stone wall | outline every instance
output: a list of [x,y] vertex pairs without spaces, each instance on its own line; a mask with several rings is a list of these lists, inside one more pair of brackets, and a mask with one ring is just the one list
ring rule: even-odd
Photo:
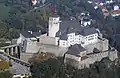
[[39,50],[40,46],[38,45],[39,43],[35,41],[27,41],[25,45],[25,53],[37,53]]
[[25,54],[26,53],[33,53],[42,52],[46,52],[54,54],[57,56],[64,56],[65,52],[67,52],[68,48],[60,47],[56,45],[48,44],[43,44],[39,42],[33,41],[35,42],[29,41],[27,41],[26,46]]
[[67,48],[61,47],[60,48],[57,44],[56,46],[56,42],[54,41],[56,41],[54,37],[42,36],[38,39],[40,39],[40,42],[28,40],[25,42],[24,43],[25,47],[24,45],[25,51],[25,53],[31,53],[44,52],[49,52],[55,54],[57,56],[64,56],[64,54],[67,50]]
[[[93,64],[97,61],[101,61],[103,58],[108,57],[109,57],[110,60],[113,61],[117,58],[118,58],[116,49],[115,51],[107,51],[99,53],[87,55],[88,58],[84,59],[85,60],[78,61],[74,60],[74,63],[70,63],[68,62],[72,59],[71,58],[67,58],[65,62],[67,62],[67,64],[69,64],[79,69],[88,68],[90,67],[90,64]],[[70,59],[70,60],[69,61],[69,59]]]
[[49,44],[56,45],[56,41],[55,37],[43,36],[42,35],[39,39],[41,40],[39,40],[41,44]]
[[98,39],[98,42],[93,44],[90,44],[83,47],[87,50],[88,53],[92,53],[94,48],[96,48],[101,51],[105,51],[108,50],[108,40],[106,39],[102,40]]
[[114,51],[110,51],[109,54],[109,58],[112,62],[113,61],[117,58],[118,58],[118,51],[116,50]]
[[62,56],[63,57],[66,52],[67,52],[68,48],[60,47],[55,45],[47,44],[41,44],[39,50],[39,52],[46,52],[54,54],[57,56]]

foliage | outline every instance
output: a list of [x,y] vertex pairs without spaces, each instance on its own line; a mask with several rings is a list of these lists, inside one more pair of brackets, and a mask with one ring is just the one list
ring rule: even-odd
[[0,47],[9,46],[10,44],[9,43],[1,42],[0,45]]
[[5,5],[4,3],[0,3],[0,20],[2,20],[8,17],[9,12],[11,8],[6,6]]
[[62,62],[62,58],[58,58],[56,59],[53,58],[46,60],[39,63],[31,66],[31,70],[33,78],[118,78],[120,77],[119,73],[120,69],[120,67],[115,65],[115,64],[116,63],[111,61],[107,58],[102,59],[100,62],[96,62],[89,68],[82,69],[80,70],[68,65],[66,65]]
[[1,39],[4,35],[5,37],[5,35],[8,31],[6,24],[4,22],[0,21],[0,37]]
[[[46,0],[46,3],[50,3],[52,5],[46,6],[44,7],[32,12],[29,10],[33,9],[33,6],[30,5],[30,0],[27,1],[21,0],[2,0],[2,3],[0,3],[0,9],[1,11],[0,18],[5,19],[1,21],[9,28],[10,32],[8,33],[6,38],[13,39],[11,38],[16,38],[19,36],[15,34],[11,37],[10,33],[11,33],[11,28],[15,29],[13,30],[21,31],[22,29],[29,30],[37,31],[41,30],[43,34],[44,33],[46,32],[46,29],[48,25],[48,18],[49,16],[54,14],[55,7],[56,5],[57,13],[61,18],[63,20],[70,19],[70,16],[76,17],[77,18],[80,14],[81,12],[85,11],[89,11],[92,16],[92,20],[93,18],[95,21],[95,22],[92,26],[99,28],[102,32],[104,37],[111,39],[110,42],[111,44],[113,40],[114,39],[117,40],[114,38],[113,37],[113,35],[118,34],[120,33],[119,31],[120,27],[119,28],[120,22],[119,24],[120,19],[119,19],[120,17],[114,18],[113,18],[110,16],[109,16],[105,18],[104,17],[102,13],[101,9],[97,9],[97,10],[94,9],[94,5],[87,2],[89,0]],[[119,50],[119,46],[114,45],[110,44]],[[2,31],[1,33],[0,31],[0,37],[1,35]],[[3,5],[6,4],[7,6]],[[18,34],[20,32],[17,32],[17,33]]]
[[14,39],[19,37],[19,31],[17,29],[11,28],[10,28],[5,37],[6,38],[10,40]]
[[0,70],[0,78],[12,78],[12,74],[8,71],[3,71],[1,72]]
[[10,68],[9,67],[9,63],[5,61],[0,61],[0,69],[2,70]]
[[31,72],[35,72],[34,73],[33,77],[36,78],[48,78],[46,77],[52,78],[57,75],[55,74],[57,73],[60,66],[60,62],[55,59],[49,59],[49,60],[42,62],[34,66],[33,66],[31,70],[33,71]]

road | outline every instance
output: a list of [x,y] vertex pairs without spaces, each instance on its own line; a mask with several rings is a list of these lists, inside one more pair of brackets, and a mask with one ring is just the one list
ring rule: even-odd
[[13,61],[11,61],[12,63],[12,67],[10,67],[10,71],[15,75],[24,74],[29,74],[30,73],[30,69],[29,68],[22,65]]
[[33,9],[28,12],[30,12],[34,11],[46,6],[51,5],[48,3],[46,4],[44,4],[38,7],[36,7]]

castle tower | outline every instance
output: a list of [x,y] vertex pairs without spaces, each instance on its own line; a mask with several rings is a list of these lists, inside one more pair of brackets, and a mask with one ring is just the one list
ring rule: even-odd
[[48,36],[55,37],[56,33],[59,31],[60,21],[60,17],[54,16],[56,17],[49,17],[49,23]]
[[119,6],[117,5],[115,5],[114,8],[114,10],[119,10]]

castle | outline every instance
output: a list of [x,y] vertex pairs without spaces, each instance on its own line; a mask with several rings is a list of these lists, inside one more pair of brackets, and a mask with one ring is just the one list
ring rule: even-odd
[[105,38],[103,38],[102,34],[98,28],[91,27],[91,19],[86,17],[90,16],[89,15],[88,13],[87,16],[84,14],[83,13],[83,17],[80,21],[76,20],[61,21],[59,16],[57,16],[49,17],[48,29],[48,33],[43,36],[44,35],[39,35],[40,42],[31,41],[33,40],[27,38],[28,41],[27,41],[25,46],[23,47],[26,47],[26,52],[32,51],[34,50],[33,54],[34,53],[38,52],[39,49],[42,52],[49,52],[54,54],[58,56],[64,56],[64,62],[66,63],[74,66],[81,69],[82,68],[88,67],[95,62],[100,60],[105,57],[109,57],[112,61],[116,59],[118,56],[117,57],[117,52],[115,49],[114,51],[110,49],[112,48],[107,47],[109,46],[108,40]]
[[108,46],[109,46],[108,40],[105,38],[103,38],[102,34],[99,29],[92,27],[90,27],[90,20],[88,21],[82,21],[84,23],[88,23],[88,25],[84,24],[84,27],[81,23],[81,21],[71,20],[72,21],[59,21],[60,17],[50,17],[49,20],[49,31],[48,36],[55,37],[56,43],[59,47],[69,47],[66,53],[65,52],[65,57],[64,62],[68,64],[72,65],[79,68],[83,68],[88,67],[96,61],[100,61],[102,58],[107,57],[113,61],[114,60],[117,58],[117,52],[116,50],[112,51],[110,49]]

